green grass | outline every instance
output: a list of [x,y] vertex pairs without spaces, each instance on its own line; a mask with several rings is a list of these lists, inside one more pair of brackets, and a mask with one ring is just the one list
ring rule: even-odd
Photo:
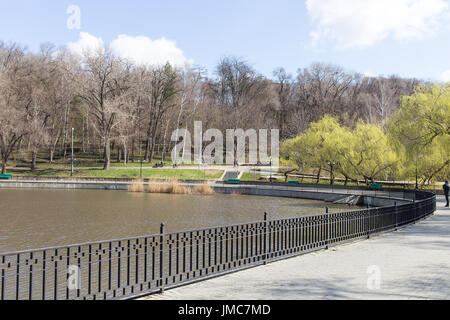
[[[198,170],[188,169],[184,170],[172,169],[143,169],[143,178],[162,179],[194,180],[219,180],[223,173],[221,170]],[[122,170],[118,169],[111,169],[107,171],[100,169],[83,169],[83,170],[74,170],[74,177],[91,178],[127,178],[132,179],[140,177],[140,169],[135,169]],[[63,170],[45,169],[43,170],[38,170],[33,173],[30,171],[24,171],[15,173],[11,172],[16,176],[41,177],[70,177],[70,170]]]
[[[66,159],[56,159],[51,163],[42,157],[37,159],[37,168],[40,169],[66,170],[71,168],[71,160],[69,155]],[[103,168],[104,163],[102,159],[97,159],[89,155],[75,156],[74,168]],[[123,162],[117,163],[113,157],[110,164],[111,168],[140,168],[141,164],[139,160],[125,164]],[[15,169],[30,168],[31,160],[26,159],[19,161],[9,160],[7,166],[10,168]],[[142,166],[144,168],[151,168],[162,161],[156,156],[155,159],[150,163],[143,161]],[[165,160],[164,163],[167,168],[172,168],[173,162],[169,160]],[[183,164],[181,166],[194,167],[194,165],[187,165]]]

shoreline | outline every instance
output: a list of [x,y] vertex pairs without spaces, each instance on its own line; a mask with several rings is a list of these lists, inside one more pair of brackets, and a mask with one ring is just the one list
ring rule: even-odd
[[[360,196],[354,204],[377,207],[399,205],[411,203],[414,199],[407,199],[406,194],[402,190],[386,191],[359,190],[354,188],[329,188],[322,186],[292,186],[276,184],[243,182],[240,184],[235,185],[217,181],[184,181],[180,180],[178,185],[192,188],[207,183],[216,193],[225,194],[241,194],[245,195],[296,198],[329,202],[343,201],[352,196]],[[93,180],[91,181],[68,181],[60,180],[54,181],[50,180],[42,181],[38,181],[33,180],[0,180],[0,188],[55,189],[59,189],[74,190],[78,189],[91,190],[105,190],[128,191],[134,182]],[[166,180],[151,180],[145,179],[142,185],[147,186],[152,183],[157,184],[163,184]]]

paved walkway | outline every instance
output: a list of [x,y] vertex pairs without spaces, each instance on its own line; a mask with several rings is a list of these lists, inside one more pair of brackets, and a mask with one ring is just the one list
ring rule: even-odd
[[[162,295],[154,295],[145,299],[219,300],[224,299],[230,300],[289,299],[450,299],[450,208],[444,208],[443,196],[438,198],[438,213],[426,220],[398,231],[373,237],[369,240],[362,241],[274,263],[168,291]],[[379,289],[377,289],[376,275],[379,270]]]

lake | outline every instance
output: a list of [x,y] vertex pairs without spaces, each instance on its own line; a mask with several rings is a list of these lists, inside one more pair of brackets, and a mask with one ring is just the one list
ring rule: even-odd
[[170,232],[233,224],[259,221],[263,220],[264,212],[268,213],[270,219],[277,219],[324,213],[327,205],[331,212],[349,211],[349,207],[344,205],[336,205],[313,200],[235,195],[180,195],[137,193],[118,191],[80,190],[0,189],[0,252],[34,249],[39,248],[154,234],[159,233],[161,221],[166,224],[166,231]]

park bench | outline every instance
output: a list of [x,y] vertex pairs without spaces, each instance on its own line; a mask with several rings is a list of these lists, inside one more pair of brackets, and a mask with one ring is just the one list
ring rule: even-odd
[[378,184],[374,183],[370,185],[369,188],[369,189],[374,190],[379,190],[383,188],[383,185],[382,184]]
[[228,178],[227,183],[232,184],[239,184],[240,182],[240,180],[238,179],[229,179]]
[[0,179],[7,180],[7,179],[11,179],[12,177],[12,175],[10,174],[0,174]]

